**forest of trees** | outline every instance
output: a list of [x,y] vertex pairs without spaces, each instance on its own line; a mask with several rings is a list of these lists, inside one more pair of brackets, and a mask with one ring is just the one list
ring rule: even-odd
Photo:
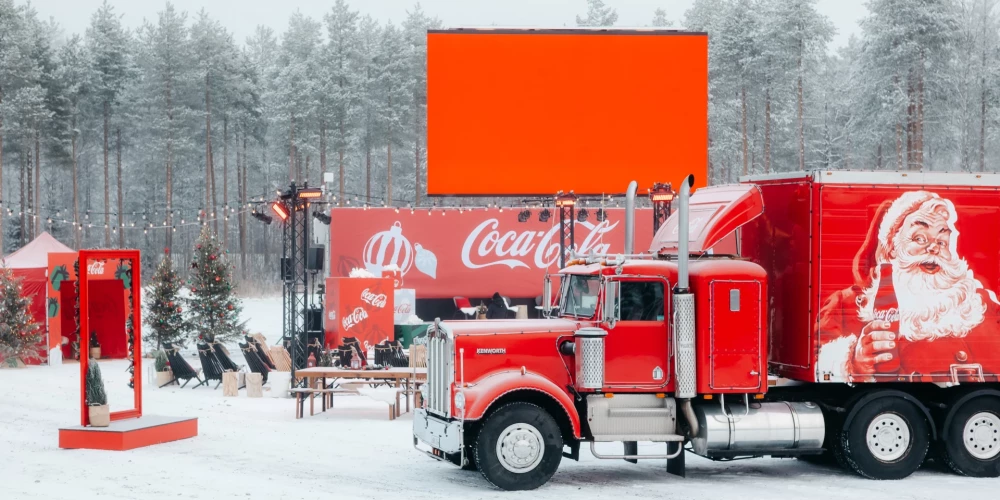
[[[354,205],[429,206],[425,193],[426,143],[426,30],[443,24],[414,4],[401,24],[381,23],[352,9],[346,0],[336,0],[321,20],[294,13],[281,34],[263,25],[242,42],[204,11],[188,15],[167,2],[157,16],[132,30],[123,24],[121,12],[107,2],[93,14],[85,33],[66,33],[55,20],[42,20],[28,3],[0,0],[0,248],[7,254],[46,230],[73,248],[140,248],[149,256],[170,249],[184,267],[203,223],[219,234],[237,266],[236,276],[276,281],[281,229],[253,222],[248,213],[254,200],[270,198],[293,179],[316,185],[331,172],[330,201]],[[695,0],[691,9],[672,18],[663,8],[650,13],[648,25],[708,32],[710,41],[709,166],[712,183],[731,182],[745,174],[820,168],[995,171],[1000,151],[1000,34],[995,0],[869,0],[859,35],[832,52],[833,24],[816,10],[816,0]],[[579,0],[578,26],[614,26],[618,21],[613,0]]]

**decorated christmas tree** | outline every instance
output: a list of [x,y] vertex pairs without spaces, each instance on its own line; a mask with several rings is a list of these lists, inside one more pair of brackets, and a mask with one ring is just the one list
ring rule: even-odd
[[13,366],[19,360],[36,359],[40,357],[38,352],[42,338],[42,330],[33,320],[29,311],[31,299],[24,296],[20,278],[15,278],[12,270],[5,268],[0,268],[0,361]]
[[171,257],[168,253],[163,258],[157,268],[152,280],[151,295],[148,299],[147,311],[145,319],[149,328],[143,340],[154,343],[157,349],[161,349],[164,343],[183,343],[190,331],[189,323],[184,320],[183,311],[179,292],[182,282],[174,268]]
[[209,342],[215,341],[226,342],[238,339],[244,333],[244,325],[238,321],[241,309],[240,300],[234,296],[231,280],[233,267],[229,262],[216,237],[205,226],[196,244],[190,277],[188,283],[191,293],[188,308],[192,325],[197,338]]

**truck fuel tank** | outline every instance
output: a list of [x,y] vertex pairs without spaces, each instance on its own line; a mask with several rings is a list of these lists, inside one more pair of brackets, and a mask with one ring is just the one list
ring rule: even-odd
[[720,399],[720,404],[708,403],[693,406],[699,423],[698,435],[692,442],[696,454],[711,457],[715,454],[730,457],[736,452],[746,451],[749,456],[761,451],[773,452],[783,450],[796,451],[821,449],[824,443],[825,423],[821,409],[817,404],[809,402],[775,402],[726,404]]

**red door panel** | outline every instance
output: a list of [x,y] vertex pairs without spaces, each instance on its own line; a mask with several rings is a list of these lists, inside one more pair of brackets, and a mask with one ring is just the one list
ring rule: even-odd
[[711,388],[717,390],[745,389],[750,390],[759,388],[762,375],[760,314],[761,306],[761,287],[758,281],[714,281],[711,285],[711,366]]
[[[621,280],[622,294],[622,318],[608,334],[605,340],[605,387],[610,390],[648,389],[665,387],[670,379],[670,350],[667,322],[669,307],[669,286],[666,281],[647,278],[643,279]],[[646,306],[643,311],[630,314],[629,299],[630,288],[643,296]],[[655,309],[649,307],[651,299]]]

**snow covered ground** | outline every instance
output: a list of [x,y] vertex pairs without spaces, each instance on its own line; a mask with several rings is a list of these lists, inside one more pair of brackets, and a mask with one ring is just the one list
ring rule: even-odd
[[[493,490],[477,472],[466,472],[428,458],[412,448],[410,413],[389,422],[385,404],[360,396],[337,397],[335,409],[296,421],[292,400],[269,398],[223,398],[221,389],[159,389],[144,385],[144,414],[199,417],[199,437],[125,452],[58,449],[57,428],[79,424],[79,364],[0,370],[0,499],[114,499],[161,498],[203,499],[442,498],[464,499],[511,498],[551,499],[616,497],[634,499],[852,499],[879,500],[900,499],[995,498],[1000,480],[963,478],[934,469],[924,470],[901,482],[866,481],[831,467],[816,466],[796,460],[758,459],[719,464],[688,455],[688,478],[682,479],[665,474],[663,461],[641,461],[637,466],[621,461],[599,461],[583,451],[580,463],[566,459],[550,483],[535,492],[510,493]],[[245,300],[244,312],[252,328],[273,341],[281,331],[280,300]],[[101,361],[113,409],[122,409],[131,398],[125,361]],[[661,452],[661,446],[640,445],[640,453]],[[607,444],[606,453],[621,451]]]

